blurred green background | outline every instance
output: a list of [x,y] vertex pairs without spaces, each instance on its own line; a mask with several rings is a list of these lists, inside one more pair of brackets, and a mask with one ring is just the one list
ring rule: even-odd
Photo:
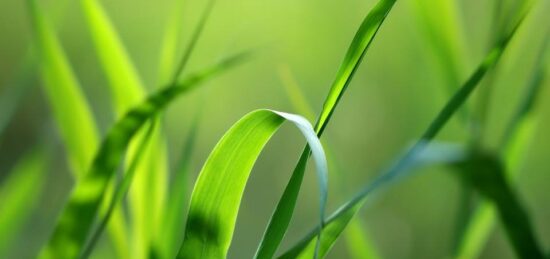
[[[447,0],[399,0],[380,30],[334,116],[323,138],[332,153],[329,207],[331,212],[373,179],[381,169],[421,134],[448,98],[450,91],[464,81],[488,51],[490,35],[496,30],[491,18],[496,0],[451,1],[450,9],[441,8]],[[175,166],[194,115],[201,109],[202,115],[194,159],[193,180],[209,153],[225,131],[243,115],[255,109],[266,108],[298,113],[286,92],[281,74],[289,71],[314,109],[318,112],[346,50],[358,26],[375,1],[343,0],[336,1],[292,0],[219,0],[216,5],[190,62],[189,71],[197,70],[240,50],[255,49],[259,52],[249,63],[209,81],[207,86],[181,98],[164,113],[164,130],[167,135],[171,166]],[[427,168],[373,195],[359,216],[364,223],[365,230],[383,258],[445,258],[451,255],[460,197],[460,182],[447,167]],[[52,163],[48,166],[45,187],[36,194],[40,200],[38,207],[11,244],[10,258],[27,258],[35,255],[48,236],[73,184],[62,144],[40,87],[40,78],[36,72],[27,76],[32,86],[17,103],[17,110],[0,139],[0,183],[4,180],[18,158],[44,139],[54,144]],[[229,253],[229,258],[251,258],[269,218],[305,143],[295,129],[287,125],[275,136],[261,156],[248,183],[238,220],[234,240]],[[513,110],[533,72],[534,59],[540,54],[543,35],[548,32],[550,1],[541,0],[530,14],[495,70],[487,130],[483,142],[487,149],[496,149]],[[56,29],[71,63],[79,79],[103,135],[115,119],[108,96],[107,81],[96,55],[78,2],[49,0],[41,2],[49,16],[57,16]],[[110,16],[140,74],[151,91],[156,87],[161,39],[173,1],[111,0],[101,2]],[[530,214],[543,247],[550,247],[550,197],[547,191],[550,181],[550,115],[550,80],[546,79],[539,97],[539,121],[533,141],[524,157],[517,186],[519,194]],[[8,92],[18,72],[32,40],[32,31],[26,1],[0,0],[0,95]],[[316,224],[317,198],[316,180],[312,170],[307,174],[290,230],[280,250],[284,250]],[[514,258],[513,252],[501,228],[497,227],[482,254],[482,258]],[[187,42],[206,1],[185,0],[182,39]],[[454,118],[437,140],[465,143],[469,138],[469,129]],[[328,258],[348,258],[345,241],[342,237]],[[100,258],[111,254],[111,249],[105,241],[95,256]],[[475,105],[475,98],[469,101],[470,106]]]

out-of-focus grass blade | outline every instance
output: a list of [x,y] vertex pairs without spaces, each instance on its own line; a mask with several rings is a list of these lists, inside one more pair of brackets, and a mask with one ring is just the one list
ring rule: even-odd
[[0,257],[6,258],[10,246],[17,236],[17,234],[23,224],[33,212],[35,206],[39,199],[40,195],[42,189],[49,157],[45,149],[41,147],[37,147],[18,161],[13,169],[0,187]]
[[[360,258],[378,258],[376,250],[369,240],[365,231],[363,230],[359,219],[355,218],[350,224],[350,226],[345,233],[348,249],[353,258],[359,259]],[[296,111],[301,114],[305,114],[312,118],[314,117],[314,113],[309,103],[306,99],[303,92],[300,88],[288,66],[280,66],[279,72],[285,91]],[[346,187],[342,180],[340,174],[333,172],[340,170],[333,170],[332,178],[332,182],[338,185],[338,190],[342,190]],[[325,141],[325,149],[329,161],[333,161],[333,168],[337,168],[336,163],[336,159],[332,159],[330,146]],[[341,195],[341,193],[336,193],[335,196]]]
[[44,82],[45,92],[68,152],[73,170],[79,177],[85,171],[89,164],[97,147],[98,139],[97,133],[92,114],[83,95],[79,84],[73,73],[60,44],[54,33],[52,28],[34,1],[29,1],[31,9],[32,19],[35,31],[37,46],[39,50],[41,71]]
[[324,151],[320,142],[310,123],[301,116],[268,110],[259,110],[250,113],[237,122],[222,138],[211,153],[200,173],[194,188],[183,243],[177,258],[225,258],[230,245],[240,204],[246,183],[257,158],[267,142],[284,121],[292,122],[302,133],[311,149],[316,166],[320,192],[320,226],[323,226],[325,205],[327,200],[328,168]]
[[172,0],[171,3],[170,13],[167,20],[162,40],[162,44],[159,59],[158,82],[162,85],[169,83],[173,74],[174,66],[175,68],[176,59],[181,40],[180,39],[182,28],[183,3],[186,1],[180,0]]
[[131,162],[129,167],[122,180],[117,186],[114,191],[114,194],[110,200],[107,211],[101,218],[98,226],[90,236],[91,236],[80,257],[81,258],[88,258],[96,244],[105,227],[116,207],[120,203],[121,203],[127,193],[135,174],[137,168],[142,159],[147,146],[150,142],[151,136],[154,131],[154,127],[158,124],[158,122],[148,123],[149,126],[144,137],[136,150],[136,154],[134,158]]
[[520,258],[544,258],[543,251],[537,242],[535,234],[527,212],[520,202],[506,178],[506,174],[503,163],[497,158],[491,155],[477,153],[473,153],[470,158],[463,162],[456,164],[460,169],[460,177],[482,194],[486,198],[494,203],[502,223],[516,254]]
[[[524,97],[512,118],[505,132],[501,146],[504,161],[509,174],[512,174],[508,176],[512,182],[519,171],[520,162],[524,157],[525,152],[531,141],[534,132],[536,128],[538,113],[536,112],[537,98],[541,90],[543,84],[545,71],[544,58],[547,51],[548,42],[550,38],[548,32],[534,66],[535,73],[533,75],[525,90]],[[478,257],[487,240],[492,229],[495,224],[497,216],[496,209],[493,204],[487,201],[482,201],[473,213],[467,225],[458,247],[456,257],[457,258],[465,259]]]
[[[35,1],[30,1],[33,22],[37,37],[36,43],[40,57],[40,66],[44,81],[45,91],[48,98],[70,158],[74,174],[80,179],[89,166],[99,143],[96,126],[88,105],[83,95],[79,84],[70,66],[59,42],[51,26],[41,12]],[[128,249],[125,240],[125,223],[121,212],[116,212],[109,227],[110,234],[120,256],[126,259],[125,253]]]
[[433,53],[434,62],[437,62],[446,78],[447,93],[451,95],[461,83],[461,79],[468,54],[466,50],[466,42],[464,36],[464,31],[457,1],[419,0],[408,1],[416,13],[419,20],[419,24],[423,30]]
[[[325,256],[350,222],[353,222],[353,218],[365,201],[365,192],[369,193],[385,184],[388,184],[400,178],[408,175],[412,170],[435,164],[439,164],[456,163],[466,158],[466,150],[460,145],[444,143],[433,143],[429,147],[418,153],[414,159],[403,161],[397,159],[394,164],[400,164],[401,174],[385,182],[375,182],[369,185],[358,195],[350,202],[343,206],[327,219],[327,223],[324,227],[319,254],[321,257]],[[310,258],[313,256],[315,244],[315,236],[319,230],[317,229],[312,231],[290,249],[279,257],[284,259],[297,258]],[[367,253],[362,255],[366,256],[371,255]]]
[[[324,232],[331,233],[322,236],[327,239],[322,241],[321,251],[328,251],[349,221],[364,202],[369,193],[381,186],[398,178],[403,176],[405,171],[410,165],[415,163],[418,158],[447,122],[465,102],[479,83],[488,70],[494,66],[499,61],[501,56],[523,19],[521,19],[509,34],[505,37],[494,47],[480,64],[477,69],[447,103],[431,123],[426,130],[415,144],[385,172],[380,175],[377,179],[362,190],[352,199],[337,210],[328,220]],[[307,255],[312,241],[311,234],[300,242],[283,255],[283,258],[291,258],[288,256]]]
[[168,196],[168,203],[167,210],[163,216],[163,223],[155,243],[155,247],[153,253],[158,254],[160,258],[171,258],[175,257],[183,239],[183,234],[185,218],[184,209],[188,206],[187,199],[188,184],[188,179],[191,168],[192,157],[198,132],[199,122],[201,118],[201,112],[197,112],[190,127],[190,130],[186,139],[185,144],[182,150],[179,162],[170,187],[170,193]]
[[[354,38],[341,64],[318,119],[315,128],[316,133],[320,137],[329,121],[331,116],[344,92],[349,84],[363,57],[383,22],[393,6],[396,0],[380,0],[367,15],[356,33]],[[300,189],[310,152],[307,146],[301,156],[283,193],[271,218],[267,228],[263,236],[256,253],[255,258],[273,258],[273,257],[285,234],[293,214],[296,202]]]
[[303,93],[291,72],[289,66],[279,66],[279,75],[283,84],[286,93],[290,100],[292,105],[298,113],[302,114],[308,119],[313,119],[315,114],[309,103]]
[[[153,134],[152,143],[144,154],[143,161],[137,169],[136,177],[130,195],[130,209],[132,218],[133,258],[139,258],[145,257],[155,230],[159,227],[160,216],[164,205],[168,173],[168,169],[165,143],[159,128]],[[145,96],[145,89],[139,76],[127,52],[109,18],[98,0],[80,0],[101,63],[109,81],[113,99],[113,103],[119,116],[123,115],[134,106],[142,101]],[[131,161],[135,155],[138,143],[144,138],[145,132],[139,132],[136,140],[131,143],[127,162]]]
[[48,243],[41,252],[41,258],[74,258],[80,254],[104,195],[108,183],[122,159],[124,153],[132,138],[147,121],[163,110],[167,105],[180,95],[196,87],[202,82],[242,61],[245,56],[242,54],[234,56],[191,76],[174,86],[165,88],[148,98],[138,106],[126,114],[122,119],[118,121],[108,133],[95,157],[91,167],[87,174],[78,182],[71,195],[68,203],[64,209]]
[[365,233],[362,225],[360,221],[356,218],[350,221],[348,228],[345,233],[346,241],[351,258],[356,259],[374,259],[381,258],[376,251],[375,247],[372,245],[372,241],[368,239],[368,237]]

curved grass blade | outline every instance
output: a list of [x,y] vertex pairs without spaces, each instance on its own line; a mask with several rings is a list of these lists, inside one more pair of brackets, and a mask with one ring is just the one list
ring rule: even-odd
[[[348,249],[353,258],[369,258],[373,259],[378,258],[376,250],[369,240],[367,234],[363,229],[359,220],[357,218],[351,221],[349,229],[345,232]],[[307,115],[306,118],[308,117],[313,118],[314,112],[292,74],[288,66],[280,66],[279,73],[287,95],[291,101],[292,105],[298,113]],[[332,182],[337,185],[339,192],[334,195],[336,196],[342,196],[342,191],[346,187],[339,174],[336,172],[332,178]],[[338,168],[336,161],[331,154],[332,154],[329,144],[325,142],[325,149],[329,161],[333,161],[333,168]],[[331,172],[340,171],[337,169]]]
[[161,85],[168,84],[173,76],[173,68],[176,62],[176,59],[181,40],[180,39],[182,28],[183,3],[186,1],[178,0],[171,0],[171,10],[169,16],[165,25],[165,29],[162,40],[162,44],[159,56],[158,75],[158,82]]
[[[353,198],[341,207],[329,218],[325,227],[322,231],[330,234],[323,235],[326,239],[322,241],[321,252],[329,250],[349,222],[362,205],[368,195],[379,187],[403,176],[405,171],[410,165],[415,163],[418,158],[447,122],[465,102],[479,83],[483,77],[499,60],[511,39],[515,34],[523,19],[521,19],[513,30],[496,45],[485,58],[476,70],[447,103],[434,119],[416,143],[388,169],[372,182],[363,189]],[[312,233],[316,233],[319,230],[315,230],[298,243],[282,256],[282,258],[288,258],[295,257],[301,254],[308,254],[307,248],[311,247],[312,237]]]
[[245,56],[241,54],[227,59],[216,65],[191,76],[174,86],[163,89],[150,97],[140,105],[133,109],[114,125],[105,138],[88,172],[76,185],[48,243],[43,249],[40,258],[74,258],[80,254],[104,195],[108,183],[122,159],[124,153],[132,138],[146,122],[160,112],[178,96],[196,87],[201,83],[213,76],[241,62]]
[[[98,0],[81,0],[81,5],[101,63],[109,82],[114,105],[117,115],[121,116],[143,100],[146,94],[145,88],[126,50],[108,16]],[[153,144],[145,151],[144,160],[137,169],[135,182],[130,193],[130,207],[132,222],[133,258],[146,258],[147,249],[150,245],[152,236],[160,223],[160,213],[164,210],[165,192],[167,186],[168,168],[166,157],[166,145],[160,130],[153,133]],[[130,145],[127,165],[133,160],[138,146],[146,132],[140,132],[135,140]]]
[[[349,84],[363,57],[383,22],[393,6],[396,0],[380,0],[373,8],[365,18],[355,35],[342,63],[323,106],[321,113],[314,128],[316,133],[320,137],[328,123],[339,101]],[[255,258],[273,258],[273,257],[285,234],[293,214],[297,199],[309,156],[310,150],[306,147],[302,153],[281,198],[280,199],[263,236],[256,253]]]
[[323,226],[325,208],[327,197],[328,172],[326,158],[321,144],[311,124],[301,116],[268,110],[257,110],[246,115],[233,126],[221,139],[211,153],[199,175],[193,191],[184,239],[178,258],[225,258],[230,245],[241,200],[247,180],[258,156],[271,137],[285,121],[292,122],[300,131],[306,139],[311,149],[316,166],[320,192],[320,226]]
[[148,144],[150,144],[150,141],[153,131],[154,133],[155,125],[159,123],[156,121],[149,124],[146,132],[144,137],[139,145],[135,156],[127,170],[122,181],[119,183],[115,189],[114,194],[109,202],[108,208],[106,213],[101,219],[98,226],[92,234],[90,240],[84,249],[80,257],[81,258],[88,258],[90,255],[105,227],[118,203],[121,203],[127,193],[136,172],[136,169],[142,160]]
[[48,164],[49,156],[45,149],[41,147],[35,148],[18,161],[8,176],[0,187],[0,225],[0,257],[4,258],[8,257],[9,248],[21,227],[33,212],[43,187],[43,182],[46,176],[45,172]]
[[[535,72],[526,88],[523,99],[517,108],[505,132],[500,150],[504,150],[503,157],[506,167],[511,174],[509,176],[512,182],[519,172],[519,165],[530,142],[536,127],[538,114],[536,111],[537,99],[542,87],[546,68],[543,63],[547,53],[547,48],[550,36],[548,32],[543,42],[541,51],[534,66]],[[473,213],[467,224],[457,250],[456,258],[460,258],[465,259],[478,257],[488,238],[496,222],[497,216],[496,208],[489,201],[482,201]]]

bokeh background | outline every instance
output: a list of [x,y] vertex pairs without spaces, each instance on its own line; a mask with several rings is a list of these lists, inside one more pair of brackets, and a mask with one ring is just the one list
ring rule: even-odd
[[[381,169],[422,133],[449,96],[449,91],[465,80],[487,52],[491,35],[496,30],[492,19],[496,0],[475,0],[452,1],[453,9],[442,9],[438,0],[399,0],[380,30],[328,127],[323,139],[332,154],[329,211],[334,210],[375,177]],[[315,111],[319,112],[337,69],[357,28],[375,1],[343,0],[218,0],[190,62],[189,71],[200,69],[238,51],[256,49],[258,54],[249,62],[208,82],[206,86],[181,98],[169,107],[163,118],[172,168],[176,165],[193,117],[202,111],[196,148],[193,157],[193,180],[213,147],[227,129],[242,116],[255,109],[266,108],[298,113],[285,90],[289,73]],[[442,165],[423,169],[373,195],[359,216],[369,237],[383,258],[445,258],[451,256],[460,198],[460,183],[452,171]],[[28,75],[31,86],[17,102],[17,110],[0,139],[0,184],[19,157],[44,138],[54,144],[53,161],[47,169],[47,180],[39,194],[40,201],[32,216],[11,244],[10,258],[27,258],[35,255],[48,236],[73,183],[62,144],[43,93],[37,71]],[[251,258],[305,142],[293,127],[286,125],[270,142],[257,163],[248,184],[240,212],[230,258]],[[540,53],[543,36],[548,32],[550,3],[536,5],[496,68],[487,128],[483,144],[489,150],[496,150],[504,129],[532,74],[535,59]],[[56,30],[104,135],[114,121],[105,75],[99,63],[79,5],[74,1],[49,1],[40,1],[50,16],[57,16]],[[172,1],[111,0],[102,1],[142,78],[151,91],[156,88],[159,55],[162,37]],[[539,97],[537,130],[523,160],[516,188],[529,212],[543,247],[550,248],[550,197],[547,191],[550,183],[550,88],[548,78]],[[26,1],[0,0],[0,95],[8,92],[32,41],[32,30]],[[317,190],[313,170],[308,170],[290,230],[280,250],[284,250],[316,224]],[[483,251],[482,258],[514,258],[513,252],[501,228],[497,227]],[[183,43],[188,40],[207,1],[186,0],[183,21]],[[438,140],[465,143],[469,140],[469,128],[454,118],[444,129]],[[341,238],[328,258],[348,258],[345,239]],[[99,259],[113,254],[109,245],[103,243],[96,255]]]

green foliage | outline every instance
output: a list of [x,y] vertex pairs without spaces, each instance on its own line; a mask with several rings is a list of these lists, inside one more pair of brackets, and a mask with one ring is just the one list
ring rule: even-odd
[[212,67],[195,74],[171,87],[166,88],[151,96],[138,106],[130,111],[114,125],[105,138],[88,172],[77,184],[73,190],[70,198],[62,213],[51,239],[41,253],[41,258],[73,258],[80,254],[96,215],[108,184],[120,162],[129,143],[134,136],[147,121],[152,118],[178,96],[194,88],[200,83],[212,76],[230,67],[241,60],[244,56],[240,55],[226,60]]
[[34,211],[36,205],[41,194],[45,177],[45,173],[48,163],[49,155],[44,148],[38,147],[31,151],[18,161],[8,176],[0,187],[0,217],[0,257],[7,257],[8,246],[12,244],[13,238],[17,234],[21,227]]

